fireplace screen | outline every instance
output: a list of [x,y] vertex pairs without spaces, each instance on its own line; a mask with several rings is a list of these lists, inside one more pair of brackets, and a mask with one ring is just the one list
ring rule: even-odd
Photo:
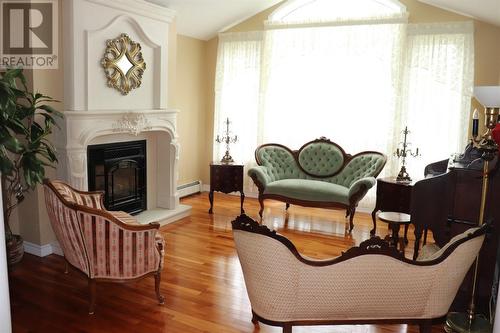
[[101,190],[105,191],[104,201],[106,209],[111,210],[119,210],[134,214],[138,213],[146,209],[146,140],[139,141],[94,145],[88,146],[88,178],[89,190]]

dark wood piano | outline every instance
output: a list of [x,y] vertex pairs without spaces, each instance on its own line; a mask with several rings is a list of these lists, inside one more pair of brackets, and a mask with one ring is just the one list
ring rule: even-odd
[[[454,236],[478,224],[482,183],[482,170],[480,166],[473,167],[457,162],[451,159],[429,164],[425,170],[426,178],[416,183],[413,188],[411,198],[411,210],[412,222],[415,226],[415,235],[419,240],[427,229],[432,231],[435,242],[441,247]],[[492,233],[488,235],[480,254],[476,304],[477,312],[489,315],[489,304],[494,282],[495,269],[498,265],[498,250],[500,222],[500,172],[496,172],[500,163],[493,161],[490,168],[490,178],[485,211],[485,221],[491,220],[493,226]],[[464,312],[468,307],[470,299],[472,284],[472,268],[460,288],[451,310]]]

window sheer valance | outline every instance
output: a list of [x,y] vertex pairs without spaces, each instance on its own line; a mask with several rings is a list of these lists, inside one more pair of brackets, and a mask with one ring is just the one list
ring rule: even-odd
[[293,0],[287,2],[278,8],[271,14],[266,22],[266,26],[287,25],[299,24],[347,22],[380,21],[387,19],[407,18],[406,7],[397,1],[388,0]]

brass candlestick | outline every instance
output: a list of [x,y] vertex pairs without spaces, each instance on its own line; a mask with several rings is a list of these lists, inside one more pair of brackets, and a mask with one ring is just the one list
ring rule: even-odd
[[397,148],[394,155],[402,160],[401,165],[402,163],[401,169],[396,178],[396,182],[411,182],[411,178],[408,173],[406,169],[406,157],[415,157],[420,156],[419,150],[417,147],[415,153],[408,147],[412,144],[407,142],[407,136],[410,132],[406,125],[405,128],[402,132],[404,135],[404,141],[399,143],[403,146],[401,148]]
[[221,163],[225,163],[227,164],[235,162],[230,154],[230,144],[232,143],[236,143],[238,139],[237,135],[233,136],[232,138],[230,132],[229,128],[230,122],[228,117],[225,122],[226,128],[225,134],[221,137],[217,134],[216,141],[218,143],[224,143],[226,146],[226,150],[225,154],[221,160]]

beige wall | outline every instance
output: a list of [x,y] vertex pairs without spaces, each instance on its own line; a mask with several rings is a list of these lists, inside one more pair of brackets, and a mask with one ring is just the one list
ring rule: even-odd
[[[15,232],[19,232],[26,241],[37,244],[47,244],[54,241],[55,237],[51,229],[44,202],[43,187],[39,185],[36,190],[26,195],[25,199],[19,206],[16,213],[14,224],[14,228]],[[60,23],[59,28],[59,47],[58,51],[59,63],[58,69],[52,70],[24,70],[25,74],[29,82],[29,89],[35,92],[39,92],[49,96],[59,101],[63,101],[63,67],[62,32]],[[55,175],[55,170],[52,168],[46,168],[46,176],[52,179]],[[59,110],[62,110],[63,103],[52,103],[53,107]],[[62,4],[62,0],[59,3],[59,11],[60,15],[59,22],[61,22]]]
[[200,174],[200,178],[204,184],[209,184],[209,169],[208,164],[213,160],[212,156],[214,141],[213,134],[214,126],[213,128],[214,116],[214,105],[215,101],[214,97],[215,85],[215,74],[217,53],[218,41],[217,37],[206,42],[206,51],[205,55],[206,63],[206,88],[205,92],[207,104],[205,110],[205,121],[206,119],[205,127],[206,135],[203,139],[205,143],[204,150],[201,152],[202,156],[202,162]]
[[205,140],[207,133],[206,107],[207,103],[206,85],[207,67],[205,54],[206,52],[206,42],[192,38],[179,35],[177,37],[177,54],[176,77],[174,85],[171,89],[174,93],[172,108],[173,107],[180,110],[178,117],[178,131],[180,147],[179,174],[179,185],[191,182],[200,179],[200,173],[203,168],[204,153],[207,149],[207,143]]

